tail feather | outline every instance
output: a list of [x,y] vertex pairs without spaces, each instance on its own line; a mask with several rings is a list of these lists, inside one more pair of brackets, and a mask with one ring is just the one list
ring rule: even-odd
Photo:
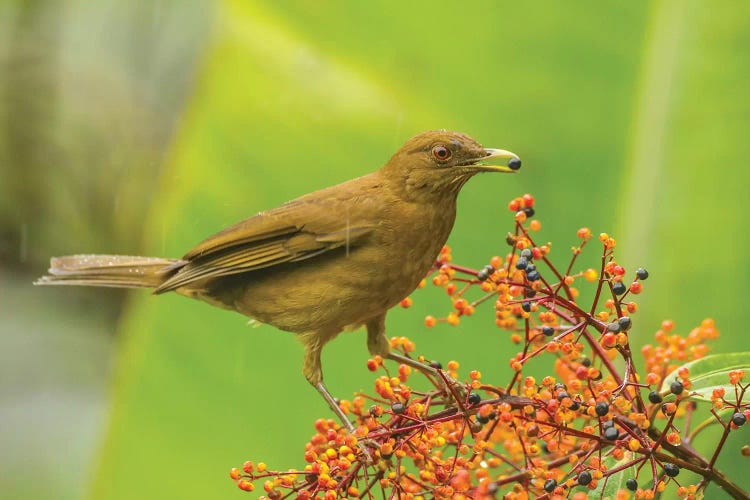
[[56,257],[51,259],[49,274],[35,281],[34,285],[73,285],[130,288],[156,288],[167,278],[183,265],[184,261],[173,259],[131,256],[105,255],[71,255],[73,256]]

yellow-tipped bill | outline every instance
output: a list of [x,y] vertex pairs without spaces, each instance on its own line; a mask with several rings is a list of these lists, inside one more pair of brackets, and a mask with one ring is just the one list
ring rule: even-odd
[[[487,155],[484,157],[477,159],[475,164],[471,165],[473,169],[481,171],[511,173],[516,172],[521,166],[521,160],[516,154],[506,150],[499,149],[485,148]],[[507,159],[509,160],[507,165],[488,164],[487,162],[492,162],[499,159]]]

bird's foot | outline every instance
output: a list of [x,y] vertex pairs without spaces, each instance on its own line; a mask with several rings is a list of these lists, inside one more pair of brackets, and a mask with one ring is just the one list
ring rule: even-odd
[[451,407],[461,407],[467,401],[468,393],[467,385],[454,379],[441,370],[438,370],[438,382],[440,386],[440,390],[446,395],[446,406]]
[[358,458],[365,466],[375,465],[376,461],[371,450],[375,450],[379,449],[380,445],[375,441],[367,438],[357,440],[357,445],[361,452]]
[[392,360],[411,367],[425,374],[429,380],[433,382],[438,390],[437,395],[443,394],[446,399],[446,406],[461,407],[467,399],[468,391],[466,384],[460,382],[452,378],[444,371],[440,368],[422,363],[417,360],[408,357],[394,352],[390,352],[387,357]]

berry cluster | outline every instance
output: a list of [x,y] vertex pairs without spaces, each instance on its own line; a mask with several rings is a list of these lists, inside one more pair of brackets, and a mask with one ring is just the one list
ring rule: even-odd
[[[430,278],[433,285],[443,288],[452,301],[452,310],[444,317],[425,317],[427,328],[443,322],[454,326],[484,304],[494,304],[496,326],[509,333],[509,340],[520,348],[508,362],[510,378],[503,384],[485,382],[479,370],[462,371],[457,360],[445,365],[416,356],[426,368],[424,373],[402,364],[393,374],[379,356],[367,361],[367,369],[378,374],[371,394],[360,394],[339,404],[345,413],[356,421],[356,433],[350,434],[333,420],[319,419],[303,456],[306,464],[302,470],[268,471],[265,464],[248,462],[229,473],[241,490],[253,491],[260,482],[266,499],[424,498],[457,499],[597,498],[601,497],[651,499],[670,486],[682,498],[698,498],[712,481],[737,499],[748,495],[714,466],[729,433],[744,425],[750,413],[744,369],[729,370],[718,383],[713,380],[709,394],[702,393],[708,340],[718,337],[719,332],[710,318],[684,336],[676,334],[672,321],[665,321],[654,337],[655,343],[640,348],[645,371],[638,370],[629,341],[638,307],[633,298],[642,292],[649,273],[641,267],[631,274],[613,257],[617,241],[604,232],[597,237],[602,249],[600,269],[574,270],[581,251],[596,240],[588,228],[577,230],[578,241],[565,267],[556,267],[549,259],[551,244],[539,244],[532,235],[542,226],[535,218],[535,199],[527,194],[509,202],[516,228],[505,238],[510,249],[504,257],[494,256],[479,270],[453,264],[450,248],[443,248]],[[691,444],[697,434],[714,424],[724,427],[722,437],[710,456],[705,458]],[[393,337],[391,348],[414,358],[415,344],[406,337]],[[540,380],[528,374],[527,365],[538,358],[550,372]],[[592,287],[593,298],[587,308],[578,303],[578,283]],[[708,419],[690,428],[699,412],[695,400],[706,400]],[[682,481],[683,469],[692,472],[697,481]],[[427,389],[417,388],[425,378],[431,382]],[[413,300],[407,297],[400,305],[409,307]]]

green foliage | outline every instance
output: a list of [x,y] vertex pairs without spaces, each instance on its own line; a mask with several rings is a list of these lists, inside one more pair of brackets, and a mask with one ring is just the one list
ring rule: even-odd
[[[627,467],[606,478],[599,481],[596,488],[588,492],[590,498],[594,499],[599,498],[603,498],[615,499],[616,495],[619,490],[626,490],[626,481],[631,478],[635,478],[637,471],[637,467]],[[610,470],[623,466],[632,460],[631,454],[627,451],[624,457],[619,460],[610,455],[603,459],[603,464]]]
[[[680,367],[688,369],[692,386],[682,394],[698,402],[711,402],[712,392],[716,389],[723,388],[726,392],[726,399],[733,402],[736,398],[734,394],[734,385],[730,383],[729,372],[741,369],[750,374],[750,352],[737,352],[712,355],[684,364]],[[668,377],[663,381],[660,392],[664,394],[668,394],[667,401],[674,399],[674,395],[669,393],[671,383],[675,377]],[[750,398],[750,394],[745,393],[742,402],[746,401]]]

